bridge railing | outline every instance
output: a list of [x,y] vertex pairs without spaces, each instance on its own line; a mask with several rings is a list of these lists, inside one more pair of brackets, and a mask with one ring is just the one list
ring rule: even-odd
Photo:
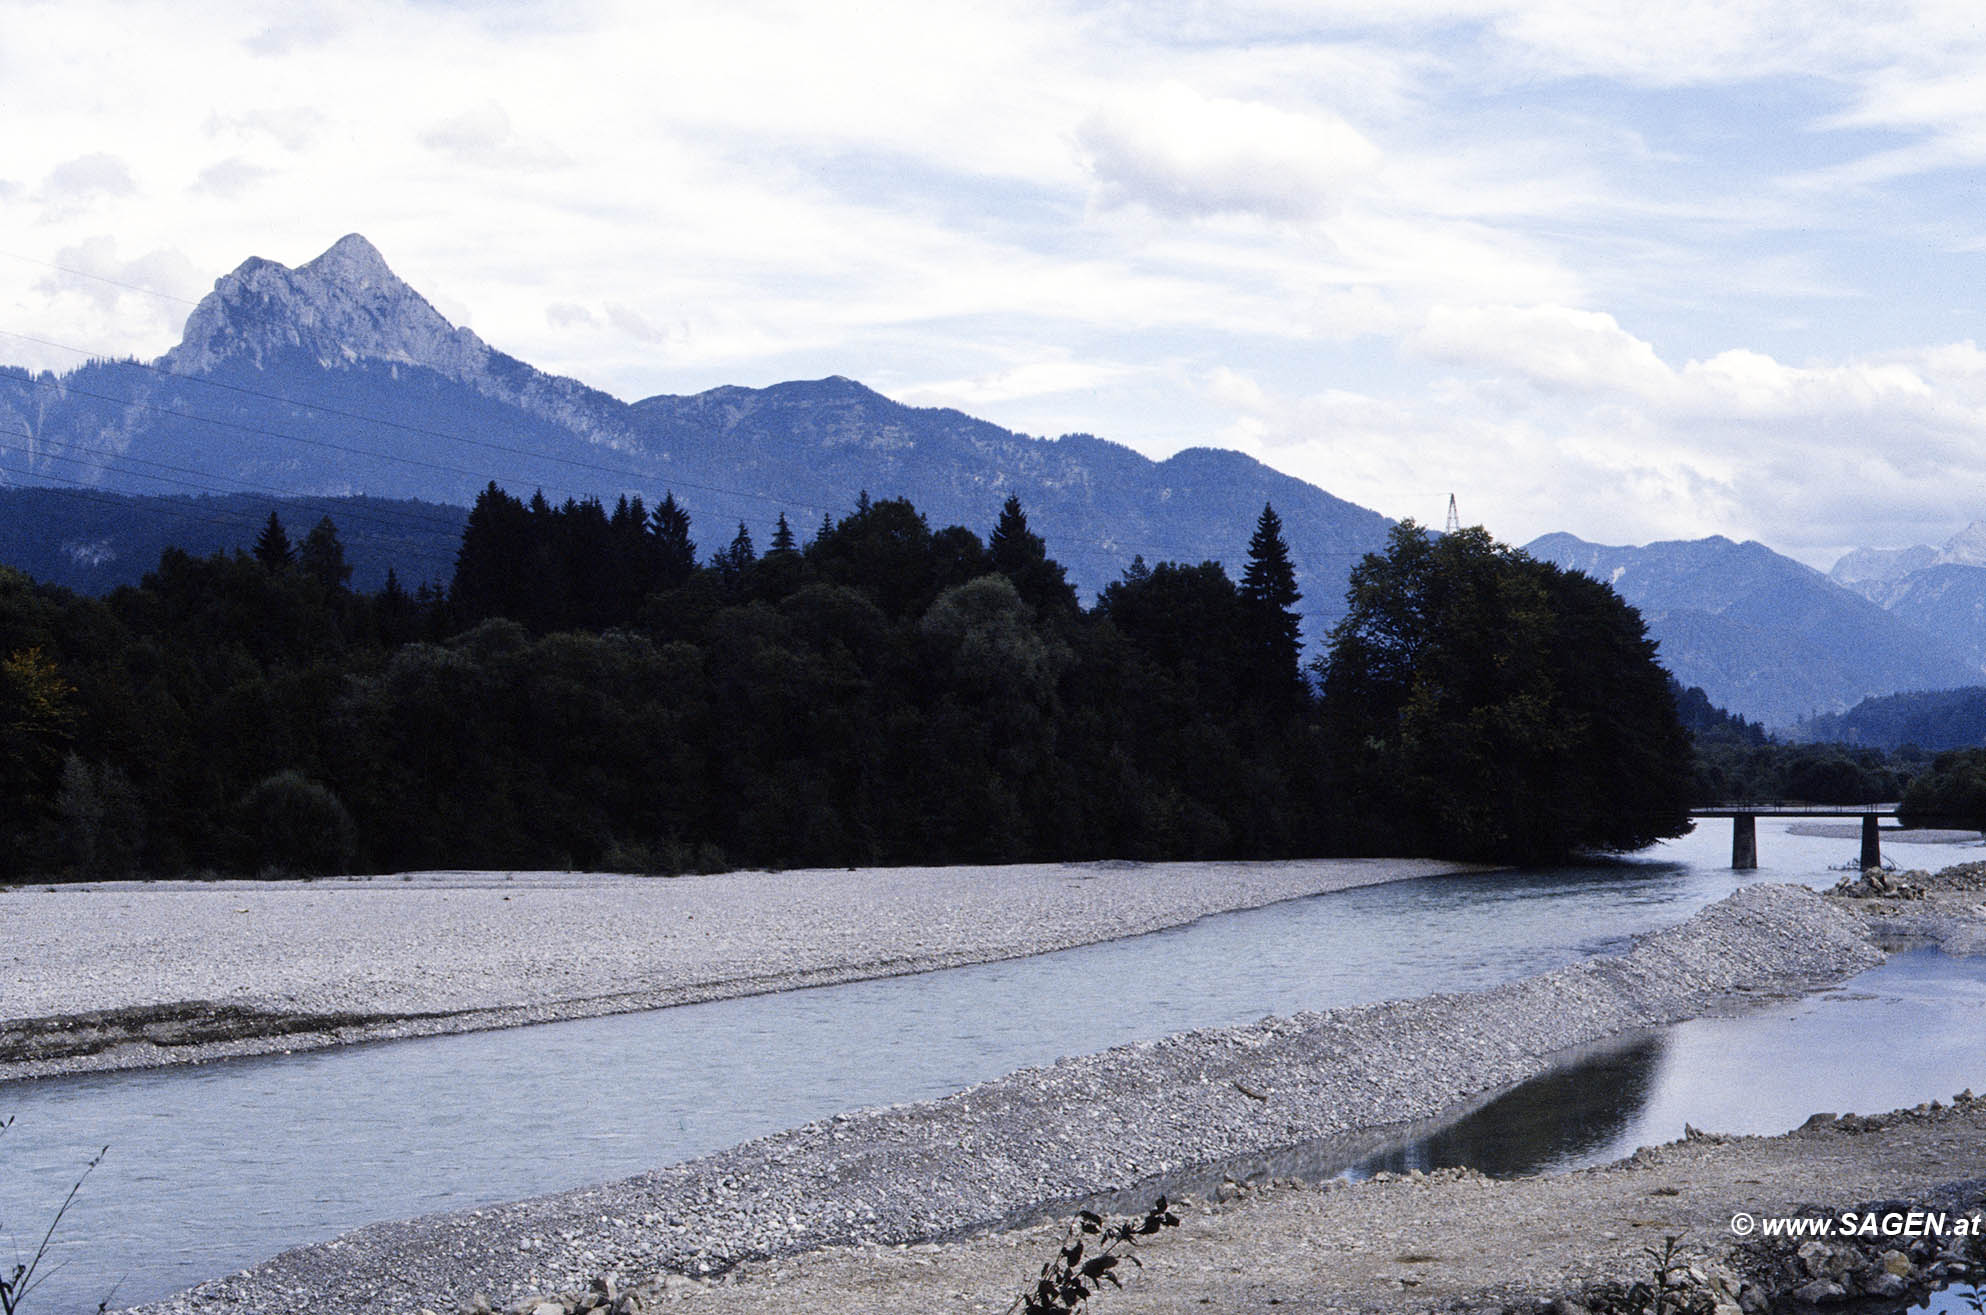
[[1842,804],[1822,804],[1807,800],[1747,800],[1741,801],[1708,803],[1696,806],[1689,811],[1693,814],[1718,814],[1765,812],[1795,813],[1804,812],[1832,815],[1894,814],[1900,808],[1897,802]]

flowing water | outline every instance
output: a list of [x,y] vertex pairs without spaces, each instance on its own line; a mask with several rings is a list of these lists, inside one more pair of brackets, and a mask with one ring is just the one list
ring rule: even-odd
[[[1731,873],[1727,824],[1712,823],[1618,864],[1398,882],[1205,919],[1185,928],[1014,961],[614,1017],[124,1074],[90,1075],[0,1085],[0,1115],[17,1119],[0,1140],[0,1244],[28,1250],[81,1167],[104,1144],[110,1148],[63,1223],[58,1270],[33,1309],[90,1309],[115,1286],[113,1306],[144,1301],[367,1222],[512,1199],[632,1174],[855,1107],[936,1096],[1017,1068],[1175,1031],[1358,1002],[1480,988],[1620,948],[1633,934],[1676,923],[1750,879],[1830,884],[1856,841],[1790,836],[1783,824],[1761,823],[1759,872]],[[1518,1132],[1474,1137],[1472,1154],[1489,1161],[1517,1141],[1537,1144],[1512,1165],[1573,1164],[1679,1134],[1681,1120],[1736,1131],[1780,1131],[1820,1108],[1887,1108],[1986,1084],[1986,1063],[1967,1067],[1958,1040],[1979,1041],[1978,962],[1910,955],[1839,990],[1743,1019],[1686,1024],[1571,1067],[1557,1095],[1509,1095],[1546,1112]],[[1975,855],[1944,847],[1903,857],[1933,867]],[[1448,1151],[1394,1147],[1389,1153],[1439,1163]],[[1783,1079],[1771,1101],[1759,1096],[1761,1073]]]

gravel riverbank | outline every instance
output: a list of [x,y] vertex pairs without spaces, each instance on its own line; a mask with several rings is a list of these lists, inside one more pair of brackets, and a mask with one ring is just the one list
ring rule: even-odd
[[[143,1309],[164,1315],[246,1309],[389,1312],[457,1309],[481,1292],[505,1306],[532,1292],[581,1289],[595,1275],[718,1274],[741,1262],[836,1245],[909,1243],[994,1228],[1103,1194],[1129,1193],[1296,1144],[1426,1117],[1543,1071],[1565,1049],[1713,1010],[1749,994],[1796,992],[1879,963],[1859,918],[1802,886],[1751,886],[1617,957],[1594,959],[1480,993],[1351,1008],[1178,1035],[1012,1074],[939,1100],[848,1114],[633,1179],[488,1209],[369,1227]],[[1117,1007],[1104,993],[1070,1007]]]
[[1388,859],[1138,864],[1128,862],[730,873],[667,879],[581,874],[444,872],[306,882],[146,882],[0,889],[0,940],[9,950],[10,978],[0,998],[0,1079],[132,1067],[594,1016],[1012,958],[1182,925],[1204,916],[1389,881],[1478,870],[1451,862]]
[[[1782,1309],[1803,1297],[1832,1304],[1866,1294],[1897,1302],[1965,1276],[1976,1238],[1875,1236],[1829,1242],[1745,1238],[1731,1231],[1735,1215],[1754,1221],[1802,1213],[1882,1215],[1916,1206],[1954,1218],[1986,1208],[1986,1099],[1954,1102],[1872,1117],[1819,1115],[1808,1127],[1775,1138],[1696,1135],[1601,1168],[1505,1181],[1458,1169],[1319,1186],[1281,1180],[1217,1203],[1194,1201],[1180,1208],[1182,1224],[1140,1248],[1141,1265],[1097,1305],[1112,1315],[1203,1315],[1207,1312],[1400,1315],[1431,1311],[1493,1315],[1577,1315],[1602,1308],[1608,1286],[1651,1281],[1649,1249],[1678,1237],[1685,1300],[1699,1297],[1719,1315]],[[843,1247],[742,1266],[709,1288],[680,1280],[644,1291],[652,1307],[740,1315],[885,1315],[942,1309],[972,1315],[1001,1313],[1062,1238],[1059,1222],[932,1245]]]

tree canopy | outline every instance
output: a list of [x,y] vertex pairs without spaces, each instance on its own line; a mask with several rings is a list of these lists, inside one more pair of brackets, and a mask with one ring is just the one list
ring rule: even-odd
[[1335,779],[1346,796],[1365,801],[1348,809],[1358,848],[1461,854],[1484,858],[1558,859],[1580,848],[1631,849],[1686,831],[1691,773],[1690,740],[1678,721],[1670,685],[1639,615],[1604,584],[1496,543],[1480,527],[1434,536],[1409,520],[1394,529],[1386,553],[1366,557],[1350,576],[1349,609],[1318,664]]
[[492,483],[469,512],[452,581],[353,592],[334,524],[319,522],[296,553],[274,523],[255,554],[166,552],[142,584],[93,601],[0,570],[0,780],[12,805],[0,820],[0,876],[152,872],[588,866],[637,870],[1094,858],[1259,858],[1384,850],[1513,859],[1633,846],[1675,831],[1686,744],[1638,617],[1602,584],[1534,562],[1475,531],[1436,540],[1409,524],[1352,575],[1351,609],[1312,688],[1298,666],[1297,583],[1274,508],[1263,508],[1239,584],[1216,562],[1136,561],[1085,611],[1015,498],[1006,500],[987,540],[964,525],[935,528],[904,498],[863,498],[803,543],[788,519],[738,530],[702,562],[679,502],[521,499]]

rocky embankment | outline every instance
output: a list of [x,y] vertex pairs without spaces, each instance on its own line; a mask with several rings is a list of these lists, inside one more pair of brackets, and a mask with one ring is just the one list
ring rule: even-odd
[[1844,879],[1829,893],[1866,920],[1871,936],[1883,945],[1934,944],[1955,955],[1986,955],[1986,918],[1980,915],[1986,900],[1986,862],[1971,862],[1948,867],[1934,873],[1920,870],[1884,872],[1873,869]]
[[591,1279],[646,1280],[663,1273],[706,1279],[745,1263],[830,1247],[918,1244],[1000,1227],[1102,1196],[1135,1194],[1298,1144],[1425,1118],[1542,1072],[1565,1050],[1720,1008],[1748,995],[1791,993],[1841,979],[1881,961],[1857,917],[1802,886],[1751,886],[1618,956],[1594,959],[1483,992],[1365,1006],[1182,1034],[1012,1074],[942,1099],[843,1115],[633,1179],[488,1209],[368,1227],[144,1309],[178,1313],[271,1309],[389,1312],[470,1308],[479,1298],[504,1308],[538,1294],[585,1291]]

